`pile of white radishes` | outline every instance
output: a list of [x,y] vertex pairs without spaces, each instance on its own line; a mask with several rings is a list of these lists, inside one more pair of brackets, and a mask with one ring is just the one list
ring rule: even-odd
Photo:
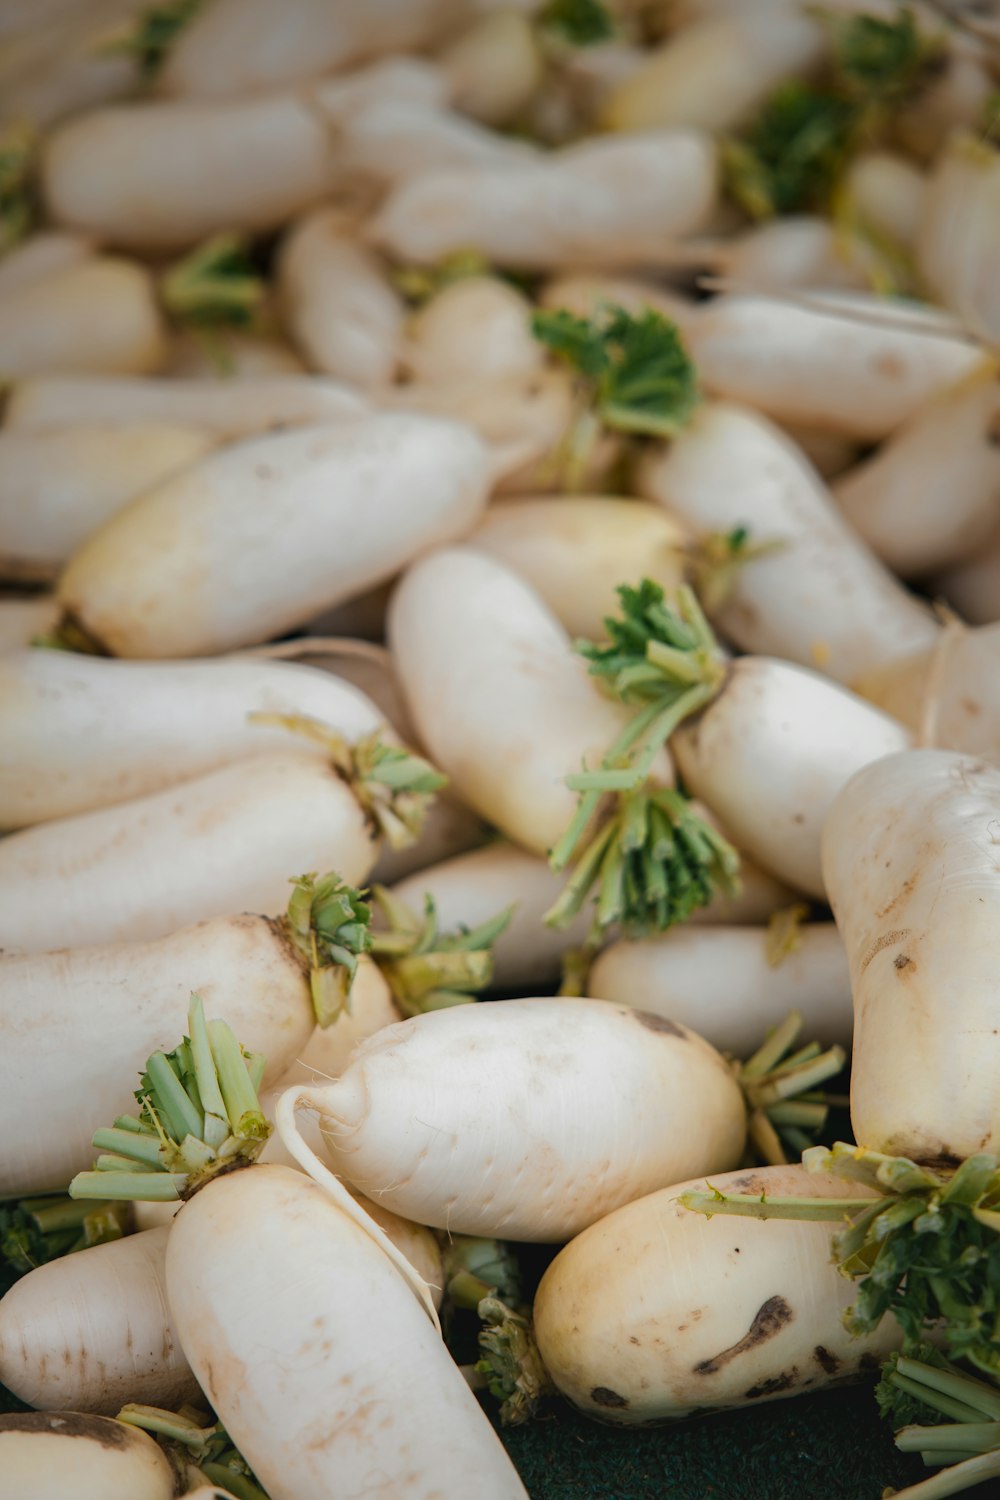
[[[525,1400],[553,1389],[599,1421],[633,1425],[785,1397],[876,1368],[912,1334],[889,1313],[863,1334],[844,1317],[872,1263],[833,1263],[834,1235],[872,1218],[880,1187],[798,1163],[827,1111],[815,1088],[852,1040],[851,1121],[859,1152],[888,1194],[910,1186],[900,1157],[952,1180],[961,1163],[1000,1151],[1000,24],[981,8],[911,0],[217,0],[0,0],[0,1229],[16,1203],[100,1241],[30,1269],[0,1300],[0,1383],[34,1411],[0,1417],[0,1500],[164,1500],[180,1494],[278,1500],[498,1500],[527,1493],[440,1327],[454,1237],[561,1245],[533,1298],[493,1335],[524,1358],[499,1380]],[[814,100],[858,122],[829,148],[821,187],[789,208],[761,126]],[[691,1212],[710,1193],[792,1202],[793,1222]],[[95,1195],[94,1159],[110,1208],[103,1229],[50,1194]],[[1000,1190],[967,1198],[982,1233],[1000,1234]],[[858,84],[896,47],[906,56],[882,95]],[[919,1218],[896,1202],[884,1233]]]

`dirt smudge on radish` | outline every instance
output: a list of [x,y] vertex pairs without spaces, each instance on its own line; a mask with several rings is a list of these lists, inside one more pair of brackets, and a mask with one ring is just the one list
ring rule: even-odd
[[627,1408],[629,1404],[628,1399],[608,1388],[599,1386],[592,1389],[590,1396],[594,1403],[606,1408],[623,1409]]
[[757,1311],[747,1332],[738,1342],[711,1358],[700,1362],[693,1367],[693,1373],[700,1375],[714,1374],[733,1360],[758,1347],[776,1334],[793,1319],[794,1314],[786,1299],[776,1295],[766,1300]]
[[783,1372],[777,1376],[766,1379],[751,1387],[744,1392],[745,1399],[751,1400],[780,1393],[791,1388],[795,1382],[798,1374],[797,1367],[793,1366],[791,1370]]
[[685,1029],[678,1024],[668,1019],[647,1011],[634,1008],[631,1013],[639,1022],[643,1026],[652,1031],[659,1032],[675,1036],[682,1040],[688,1040],[688,1034]]
[[817,1345],[813,1351],[814,1357],[825,1373],[832,1376],[837,1372],[840,1366],[840,1360],[821,1345]]
[[873,942],[863,957],[860,968],[860,974],[864,973],[877,954],[887,947],[892,946],[905,940],[909,936],[910,928],[894,930],[883,934]]

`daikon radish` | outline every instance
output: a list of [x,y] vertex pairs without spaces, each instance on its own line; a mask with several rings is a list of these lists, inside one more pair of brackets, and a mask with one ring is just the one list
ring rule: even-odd
[[724,1169],[738,1160],[744,1140],[745,1114],[740,1090],[721,1056],[692,1032],[644,1012],[593,1000],[527,999],[459,1006],[422,1015],[375,1035],[355,1050],[349,1067],[337,1082],[326,1086],[302,1085],[283,1096],[277,1108],[277,1129],[294,1155],[294,1105],[305,1104],[320,1115],[327,1159],[348,1182],[405,1217],[457,1232],[529,1240],[564,1240],[616,1207],[684,1173],[692,1161],[714,1163],[703,1170]]
[[392,575],[415,555],[463,535],[476,523],[486,503],[490,477],[486,450],[467,426],[425,416],[400,413],[345,418],[328,426],[259,438],[229,447],[141,496],[82,546],[61,578],[58,593],[67,613],[111,654],[138,657],[205,655],[264,640]]
[[196,428],[149,423],[132,427],[68,426],[49,432],[0,430],[0,573],[9,578],[51,581],[82,542],[134,496],[207,453],[214,444],[211,435]]
[[[335,1080],[342,1073],[355,1046],[377,1032],[404,1019],[394,1001],[391,990],[374,961],[362,954],[352,983],[347,1006],[328,1027],[315,1026],[277,1081],[283,1089],[299,1083]],[[269,1141],[264,1154],[266,1159],[277,1159]],[[265,1098],[263,1107],[269,1108]]]
[[684,330],[686,317],[696,309],[696,304],[676,290],[636,277],[569,272],[555,276],[544,283],[539,295],[540,306],[565,309],[581,317],[590,318],[604,306],[612,305],[621,307],[637,316],[650,307]]
[[36,637],[54,631],[58,625],[60,612],[58,603],[52,595],[40,595],[31,597],[17,598],[3,597],[0,601],[0,653],[27,648]]
[[290,335],[314,367],[362,388],[377,387],[392,380],[403,330],[404,306],[377,258],[343,230],[342,216],[334,209],[320,209],[300,220],[283,243],[277,262],[278,295]]
[[180,332],[174,334],[162,373],[174,379],[193,380],[212,378],[219,380],[236,380],[257,379],[278,375],[304,375],[307,368],[290,345],[275,338],[265,338],[226,329],[213,332],[208,340],[196,333]]
[[994,758],[1000,751],[1000,623],[974,628],[950,625],[935,648],[903,659],[859,680],[854,690],[913,730],[919,743]]
[[806,1034],[825,1045],[849,1042],[852,1025],[849,976],[842,941],[833,923],[810,923],[797,927],[790,949],[771,960],[771,936],[765,927],[684,926],[642,941],[616,941],[598,955],[591,967],[587,985],[587,994],[626,1005],[635,1004],[691,1027],[715,1045],[741,1057],[753,1050],[768,1029],[779,1024],[793,1008],[802,1014]]
[[644,66],[613,93],[604,110],[606,128],[629,131],[691,125],[713,132],[731,129],[750,116],[778,84],[790,76],[812,72],[823,58],[826,44],[822,27],[811,17],[793,10],[760,8],[686,26],[650,53]]
[[[773,291],[778,294],[791,288],[853,288],[866,290],[870,287],[873,261],[864,244],[825,219],[804,214],[787,216],[757,225],[732,240],[723,242],[705,258],[709,267],[747,290]],[[696,313],[694,324],[697,339],[698,317]]]
[[780,656],[819,668],[846,683],[884,662],[934,643],[940,628],[927,607],[912,598],[873,557],[842,520],[825,486],[795,446],[766,419],[730,403],[705,403],[669,447],[653,449],[638,468],[637,487],[642,496],[657,500],[696,533],[727,533],[744,526],[755,543],[780,543],[736,572],[728,598],[715,615],[725,634],[744,650]]
[[528,18],[513,8],[485,12],[472,19],[467,27],[439,53],[437,59],[447,79],[451,102],[456,109],[488,125],[503,125],[516,116],[531,100],[542,83],[544,74],[543,56]]
[[995,982],[1000,877],[996,853],[1000,834],[1000,771],[974,758],[943,750],[919,750],[893,756],[856,774],[833,804],[823,834],[823,873],[850,965],[855,1015],[851,1097],[852,1125],[858,1142],[876,1151],[950,1167],[974,1153],[996,1151],[1000,1133],[996,1086],[1000,1029]]
[[0,378],[9,381],[40,373],[78,372],[141,374],[159,369],[166,352],[164,325],[154,296],[153,280],[145,268],[123,259],[93,256],[30,282],[13,295],[0,299]]
[[731,662],[722,692],[696,718],[681,726],[671,737],[671,749],[686,787],[720,818],[730,836],[766,869],[804,893],[822,899],[825,889],[820,862],[820,837],[824,818],[836,794],[853,773],[869,762],[905,749],[911,740],[906,728],[817,673],[767,658],[745,657]]
[[699,131],[677,130],[584,142],[535,161],[493,169],[454,169],[423,174],[395,187],[371,226],[376,242],[397,258],[425,265],[472,244],[496,264],[546,270],[570,263],[580,266],[656,264],[660,253],[673,239],[698,229],[712,210],[716,193],[714,152],[709,138]]
[[872,295],[815,292],[807,308],[762,295],[726,295],[710,301],[690,321],[684,332],[706,388],[716,395],[749,405],[780,421],[804,422],[860,439],[880,440],[913,414],[920,405],[980,367],[983,355],[954,332],[952,322],[936,309],[913,306],[886,319],[884,301]]
[[389,640],[414,720],[432,758],[446,771],[459,798],[536,855],[547,853],[574,816],[577,800],[561,779],[587,761],[594,763],[622,730],[628,713],[596,692],[582,661],[573,655],[567,634],[531,588],[502,564],[469,547],[440,550],[408,569],[394,595],[389,612]]
[[[64,117],[134,94],[142,79],[135,58],[106,52],[103,44],[116,29],[135,15],[140,6],[137,0],[93,0],[85,6],[66,6],[62,14],[42,18],[35,5],[21,34],[6,41],[0,54],[0,90],[6,119],[29,122],[36,129],[46,128]],[[24,15],[23,7],[16,5],[15,9]]]
[[42,191],[49,216],[56,225],[95,234],[118,246],[166,250],[186,247],[218,230],[266,232],[321,198],[331,186],[333,157],[326,127],[305,101],[287,93],[246,100],[148,102],[107,107],[78,116],[55,130],[45,144],[42,159]]
[[995,370],[985,369],[981,376],[966,382],[925,405],[887,440],[876,454],[841,477],[834,487],[834,496],[854,528],[885,563],[902,577],[920,576],[966,560],[992,534],[1000,520],[1000,387]]
[[660,507],[631,500],[573,495],[550,498],[517,497],[502,505],[493,505],[469,537],[469,545],[483,551],[525,578],[571,636],[600,637],[604,617],[617,609],[616,588],[624,581],[637,582],[643,577],[653,578],[669,597],[681,582],[694,559],[686,532]]
[[278,912],[286,903],[289,873],[328,868],[333,862],[351,885],[363,881],[374,863],[378,840],[362,806],[331,764],[308,753],[266,754],[210,772],[178,787],[13,834],[0,841],[0,945],[16,952],[39,952],[59,941],[72,947],[152,940],[206,917],[240,911]]
[[404,359],[406,369],[413,380],[431,384],[500,379],[531,375],[544,367],[545,352],[531,332],[532,304],[510,284],[490,276],[473,276],[452,282],[431,299],[407,321]]
[[[723,1409],[777,1399],[872,1370],[900,1341],[900,1332],[890,1321],[874,1335],[856,1339],[845,1330],[842,1317],[854,1293],[829,1259],[832,1224],[746,1221],[691,1213],[678,1201],[681,1193],[704,1183],[681,1183],[622,1207],[578,1236],[553,1260],[537,1291],[534,1309],[535,1333],[541,1357],[558,1390],[582,1411],[601,1420],[626,1425],[683,1418],[698,1411]],[[738,1191],[865,1200],[871,1194],[859,1184],[814,1175],[795,1164],[713,1176],[707,1186]]]
[[96,256],[96,249],[92,241],[82,236],[52,231],[42,231],[34,234],[7,251],[0,263],[0,298],[18,294],[33,283],[56,272],[62,272]]
[[964,324],[994,347],[1000,344],[1000,294],[997,289],[994,253],[1000,221],[1000,157],[987,143],[960,135],[943,150],[928,180],[916,246],[919,267],[931,290],[962,319]]
[[858,461],[862,447],[849,439],[827,431],[797,424],[782,424],[782,429],[802,452],[819,475],[828,482],[842,474]]
[[932,584],[935,595],[941,597],[971,624],[989,624],[1000,619],[1000,527],[990,534],[975,555],[934,577]]
[[214,0],[213,6],[196,15],[182,30],[170,51],[158,81],[165,94],[207,98],[242,98],[327,73],[335,73],[376,54],[407,48],[421,49],[465,9],[457,0],[339,0],[333,7],[324,0],[284,0],[280,26],[275,27],[273,10],[267,0]]
[[39,1410],[115,1414],[127,1400],[169,1407],[197,1400],[200,1391],[181,1350],[165,1303],[165,1258],[168,1227],[151,1229],[39,1266],[14,1285],[0,1303],[0,1381],[25,1403]]
[[[395,581],[341,607],[343,614],[348,615],[356,603],[370,628],[350,636],[322,635],[298,637],[253,648],[245,654],[261,659],[294,661],[307,664],[314,670],[322,670],[358,689],[377,706],[385,722],[409,743],[415,743],[416,731],[409,717],[389,650],[378,642],[384,634],[385,609]],[[336,620],[339,611],[334,610],[312,623],[317,624]]]
[[251,715],[307,716],[326,725],[351,745],[378,730],[385,720],[379,709],[354,687],[330,674],[289,663],[237,659],[143,663],[115,662],[57,651],[34,650],[0,657],[0,710],[6,729],[5,750],[0,766],[0,828],[12,828],[68,816],[154,792],[236,761],[272,751],[305,749],[308,742],[283,725],[256,721]]
[[860,154],[846,167],[844,187],[851,209],[863,225],[881,235],[908,252],[913,250],[917,240],[927,182],[924,172],[907,157],[890,151],[874,149]]
[[389,96],[369,101],[353,112],[338,128],[335,148],[337,171],[383,189],[407,182],[411,177],[453,169],[488,170],[531,162],[538,153],[534,143],[499,134],[451,111]]
[[449,101],[448,80],[439,64],[425,57],[410,55],[386,57],[349,72],[340,73],[313,84],[309,92],[310,103],[336,128],[350,120],[355,111],[373,101],[387,97],[433,108],[446,106]]
[[0,1500],[49,1500],[57,1494],[72,1494],[75,1500],[172,1500],[176,1493],[174,1467],[150,1435],[109,1418],[71,1412],[54,1413],[24,1412],[0,1414]]
[[48,429],[66,425],[124,425],[166,423],[193,427],[231,439],[275,428],[307,425],[357,414],[365,409],[364,399],[344,385],[318,376],[250,377],[229,383],[216,379],[135,379],[103,377],[38,377],[18,383],[8,401],[5,414],[6,428]]

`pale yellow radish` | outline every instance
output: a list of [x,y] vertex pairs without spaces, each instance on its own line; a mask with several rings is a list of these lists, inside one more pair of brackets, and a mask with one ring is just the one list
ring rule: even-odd
[[843,189],[852,212],[864,227],[887,238],[892,244],[910,253],[916,244],[927,185],[926,174],[912,160],[900,153],[882,149],[872,149],[860,153],[848,165],[845,172]]
[[62,272],[96,256],[96,247],[92,241],[82,236],[54,231],[38,231],[7,251],[0,262],[0,299],[17,294],[35,282],[57,272]]
[[545,365],[545,350],[531,332],[532,303],[510,283],[486,275],[461,278],[441,290],[407,320],[403,360],[409,377],[418,383],[441,384],[531,376]]
[[447,80],[451,102],[456,109],[488,125],[503,125],[529,103],[543,81],[544,65],[542,54],[529,18],[514,8],[503,8],[478,14],[436,57]]
[[988,624],[1000,619],[1000,526],[991,532],[974,555],[934,576],[931,582],[934,594],[956,610],[970,624]]
[[106,1417],[83,1413],[16,1412],[0,1415],[0,1500],[51,1500],[55,1495],[72,1494],[75,1500],[172,1500],[176,1493],[174,1467],[150,1435]]
[[0,298],[0,376],[5,382],[44,373],[145,374],[159,369],[166,355],[165,327],[156,300],[153,280],[148,271],[137,263],[109,257],[92,256],[33,280],[8,297]]
[[854,690],[912,729],[919,744],[993,757],[1000,753],[1000,622],[969,628],[952,621],[934,648],[904,658],[860,679]]

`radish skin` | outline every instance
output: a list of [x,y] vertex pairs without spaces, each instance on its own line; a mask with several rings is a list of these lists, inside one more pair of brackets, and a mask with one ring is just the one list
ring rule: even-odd
[[385,96],[365,103],[343,122],[336,137],[337,168],[348,178],[382,190],[425,174],[454,169],[493,170],[531,161],[538,151],[532,143],[496,133],[449,110]]
[[[564,1241],[612,1209],[690,1172],[695,1161],[705,1170],[724,1170],[737,1162],[744,1142],[745,1112],[739,1089],[721,1056],[693,1032],[643,1012],[594,1000],[527,999],[460,1006],[424,1014],[378,1033],[356,1049],[348,1068],[333,1085],[300,1087],[284,1097],[278,1110],[278,1131],[290,1146],[282,1111],[290,1099],[319,1113],[327,1158],[339,1176],[405,1217],[453,1232],[536,1241]],[[697,1129],[678,1127],[696,1119]]]
[[729,1173],[673,1186],[621,1208],[574,1239],[552,1262],[537,1291],[534,1309],[535,1332],[541,1356],[558,1390],[582,1411],[600,1420],[628,1426],[778,1399],[874,1368],[899,1342],[900,1332],[888,1317],[874,1334],[860,1339],[846,1332],[841,1317],[854,1298],[854,1288],[830,1261],[831,1224],[702,1216],[683,1207],[677,1198],[686,1189],[855,1198],[870,1196],[862,1185],[820,1176],[795,1165]]
[[145,374],[159,369],[166,355],[165,329],[155,298],[152,278],[144,268],[127,260],[93,256],[33,281],[13,295],[0,299],[0,376],[5,382],[43,373]]
[[1000,219],[1000,160],[988,144],[959,135],[940,153],[927,187],[917,241],[917,257],[920,270],[934,293],[963,320],[964,325],[995,348],[1000,342],[1000,295],[997,284],[995,250]]
[[824,677],[791,664],[765,658],[743,657],[730,663],[728,679],[713,703],[672,735],[670,747],[688,792],[704,801],[720,819],[730,836],[769,872],[808,895],[823,899],[825,891],[820,855],[821,826],[832,801],[851,774],[869,762],[905,749],[911,740],[906,728]]
[[262,437],[229,447],[143,495],[111,521],[77,553],[60,580],[59,595],[66,611],[113,655],[150,658],[212,654],[267,639],[389,577],[414,556],[470,531],[486,505],[489,481],[487,453],[472,431],[456,423],[409,413],[350,417],[326,427]]
[[[358,1044],[385,1027],[404,1019],[395,1003],[388,985],[377,965],[369,957],[362,955],[349,993],[348,1006],[330,1026],[323,1028],[316,1026],[301,1045],[293,1061],[280,1076],[280,1086],[289,1088],[298,1083],[336,1080],[344,1070],[351,1053]],[[263,1159],[271,1159],[272,1141],[268,1142]]]
[[704,406],[670,446],[655,446],[639,467],[636,484],[641,494],[662,504],[695,533],[726,533],[745,525],[753,543],[781,542],[772,552],[753,558],[738,572],[727,600],[715,614],[722,631],[744,651],[784,657],[822,670],[836,680],[847,683],[884,662],[934,643],[941,629],[928,608],[912,598],[874,558],[843,521],[827,489],[792,442],[764,417],[735,405],[715,401]]
[[932,581],[934,592],[960,613],[967,622],[974,625],[986,625],[1000,620],[1000,526],[986,540],[976,554],[935,577]]
[[137,494],[205,455],[214,446],[211,435],[195,428],[149,423],[132,427],[68,426],[49,433],[0,429],[0,571],[7,578],[51,582],[81,543]]
[[352,744],[381,727],[385,717],[361,692],[330,674],[294,664],[246,659],[161,662],[116,662],[61,652],[32,650],[0,656],[0,710],[7,734],[0,770],[0,828],[13,828],[73,815],[145,795],[240,760],[281,749],[303,752],[310,743],[284,727],[253,722],[251,713],[304,715],[320,722]]
[[441,290],[408,320],[403,358],[407,373],[414,381],[441,385],[468,380],[489,380],[532,375],[545,367],[544,348],[531,332],[532,303],[511,285],[489,275],[462,278]]
[[74,1500],[172,1500],[176,1493],[174,1468],[150,1435],[106,1417],[71,1412],[53,1413],[30,1412],[0,1414],[0,1500],[52,1500],[52,1496],[72,1494]]
[[195,333],[179,332],[174,334],[162,373],[172,379],[191,380],[241,381],[284,375],[306,375],[306,366],[290,345],[275,338],[259,337],[234,330],[228,330],[207,343]]
[[955,626],[945,632],[939,645],[931,651],[912,655],[862,679],[856,686],[857,693],[913,730],[920,743],[992,758],[1000,752],[1000,623],[974,628]]
[[996,1151],[1000,1142],[1000,1115],[995,1084],[1000,1057],[1000,1024],[995,977],[1000,940],[1000,877],[996,852],[1000,837],[1000,770],[973,758],[944,750],[916,750],[867,767],[851,780],[831,808],[823,834],[823,872],[850,966],[855,1015],[850,1114],[856,1139],[873,1150],[949,1166],[974,1153]]
[[544,76],[544,61],[529,19],[512,8],[490,11],[476,17],[437,57],[447,81],[449,95],[454,108],[487,125],[504,125],[529,104],[542,84]]
[[318,757],[301,753],[270,753],[213,771],[178,787],[18,832],[0,841],[0,946],[15,952],[38,952],[50,947],[54,936],[70,947],[153,940],[205,917],[240,911],[278,912],[287,904],[289,873],[335,867],[349,884],[362,884],[372,867],[378,842],[358,802],[331,766]]
[[633,276],[575,272],[554,275],[541,289],[539,300],[542,307],[562,308],[584,318],[591,318],[605,304],[620,306],[634,315],[640,315],[647,307],[657,311],[684,331],[687,317],[696,310],[696,304],[676,290]]
[[852,1023],[850,980],[842,941],[833,923],[805,923],[796,929],[794,945],[775,963],[769,961],[769,933],[765,927],[684,926],[642,941],[617,940],[597,955],[587,980],[587,994],[625,1005],[634,1003],[697,1030],[708,1042],[743,1058],[758,1047],[768,1031],[781,1023],[794,1008],[804,1016],[803,1034],[826,1045],[850,1042]]
[[54,231],[44,231],[36,233],[8,250],[0,261],[0,299],[17,294],[34,283],[55,273],[64,271],[93,258],[96,254],[95,244],[86,237]]
[[495,1434],[409,1286],[370,1236],[305,1175],[279,1166],[262,1166],[223,1177],[185,1204],[173,1225],[167,1251],[167,1293],[184,1350],[210,1402],[272,1500],[300,1500],[307,1495],[336,1494],[340,1500],[406,1495],[416,1500],[474,1491],[479,1500],[526,1500],[526,1493]]
[[925,173],[907,157],[890,151],[872,150],[859,154],[847,167],[843,186],[851,208],[863,226],[886,237],[907,252],[914,250],[918,235],[927,183]]
[[198,1399],[200,1391],[181,1349],[165,1301],[165,1264],[168,1227],[150,1229],[84,1250],[40,1266],[21,1278],[0,1301],[0,1381],[22,1401],[36,1409],[116,1415],[128,1401],[174,1409]]

